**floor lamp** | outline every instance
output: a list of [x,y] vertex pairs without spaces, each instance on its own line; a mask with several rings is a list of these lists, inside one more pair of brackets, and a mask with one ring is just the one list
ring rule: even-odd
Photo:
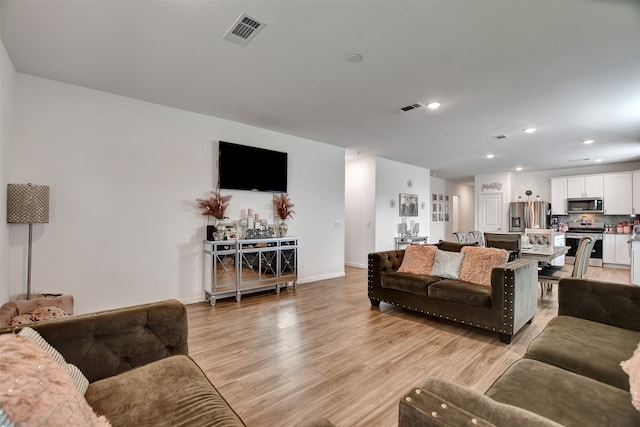
[[7,195],[7,223],[29,223],[28,263],[27,272],[27,299],[31,299],[31,268],[33,223],[49,223],[49,186],[37,185],[30,184],[8,184]]

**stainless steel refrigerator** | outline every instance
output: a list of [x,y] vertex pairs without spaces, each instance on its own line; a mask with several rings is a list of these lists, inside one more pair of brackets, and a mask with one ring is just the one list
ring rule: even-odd
[[509,206],[509,232],[524,232],[526,228],[539,228],[544,229],[549,226],[551,211],[550,203],[543,201],[526,201],[522,202],[511,202]]

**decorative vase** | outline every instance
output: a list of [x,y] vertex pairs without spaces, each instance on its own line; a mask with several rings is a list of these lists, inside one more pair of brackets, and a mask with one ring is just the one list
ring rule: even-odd
[[287,231],[288,231],[288,227],[285,221],[283,220],[282,219],[280,223],[278,226],[278,233],[279,237],[286,237]]

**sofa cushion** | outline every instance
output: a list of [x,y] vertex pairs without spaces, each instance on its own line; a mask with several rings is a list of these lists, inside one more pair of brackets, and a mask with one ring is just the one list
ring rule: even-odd
[[560,367],[627,391],[629,390],[629,379],[620,366],[620,362],[631,357],[640,339],[640,332],[615,327],[575,317],[562,315],[554,318],[550,321],[541,334],[531,342],[524,357],[534,359]]
[[454,252],[460,252],[463,247],[470,246],[478,246],[477,242],[471,243],[460,243],[441,240],[436,244],[439,250]]
[[431,275],[431,272],[437,248],[433,245],[409,245],[405,250],[401,266],[397,270],[398,272],[427,275]]
[[193,426],[197,425],[218,426],[244,426],[244,424],[210,382],[195,362],[188,356],[181,355],[170,357],[91,383],[85,397],[96,413],[104,414],[114,425],[143,426]]
[[529,359],[521,359],[512,364],[494,383],[485,394],[496,401],[525,409],[548,418],[560,424],[568,426],[610,426],[623,427],[640,425],[640,413],[632,406],[630,394],[626,391],[552,365]]
[[428,296],[428,288],[431,284],[441,280],[440,277],[407,273],[391,272],[383,273],[381,277],[381,285],[383,288],[396,290],[418,295]]
[[640,410],[640,343],[630,359],[621,362],[620,364],[624,371],[629,377],[630,391],[632,398],[632,405],[638,410]]
[[509,251],[499,248],[467,246],[462,248],[461,252],[464,256],[460,269],[460,279],[469,282],[487,286],[491,286],[491,275],[494,268],[507,262],[509,255]]
[[428,288],[428,296],[433,298],[451,301],[469,305],[491,308],[491,287],[489,287],[459,280],[444,279],[432,284]]
[[74,385],[63,366],[41,347],[27,337],[9,333],[0,335],[0,385],[0,400],[3,409],[15,425],[64,427],[69,426],[110,426],[109,422],[103,417],[97,416]]
[[462,253],[437,250],[436,251],[434,262],[431,273],[434,276],[445,278],[456,279],[460,279],[460,268],[464,255]]

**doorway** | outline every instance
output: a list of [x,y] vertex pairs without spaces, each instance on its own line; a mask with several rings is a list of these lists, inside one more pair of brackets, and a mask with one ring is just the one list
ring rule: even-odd
[[503,193],[481,193],[479,196],[479,230],[483,232],[502,232],[503,228],[502,224],[503,218]]

